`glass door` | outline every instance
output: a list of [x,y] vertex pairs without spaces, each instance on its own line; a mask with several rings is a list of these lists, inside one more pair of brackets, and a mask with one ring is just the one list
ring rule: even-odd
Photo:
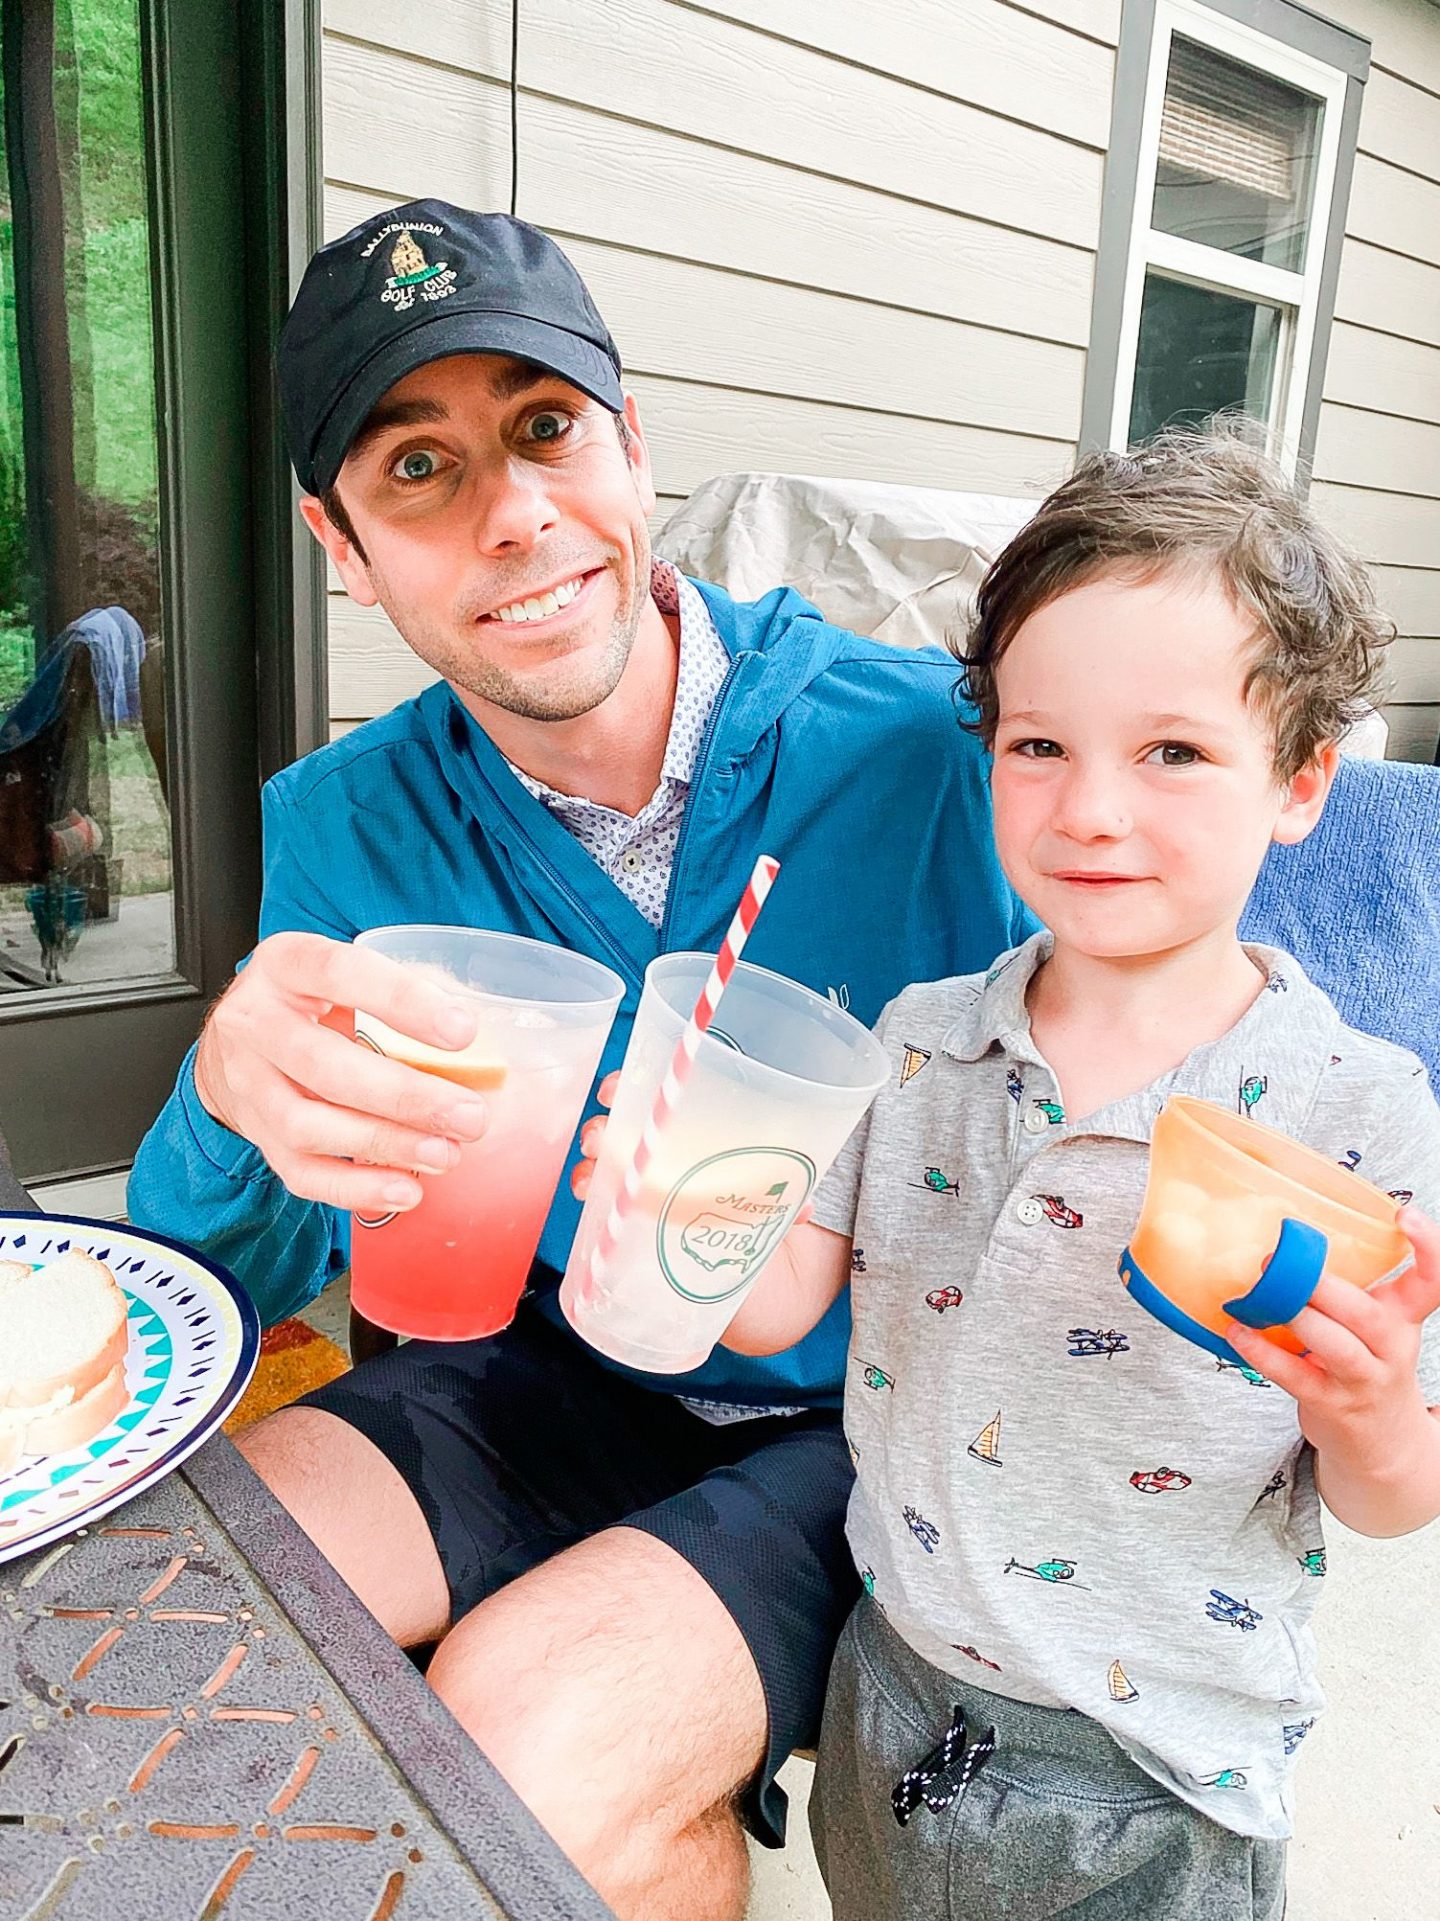
[[159,0],[0,0],[0,746],[0,1124],[22,1178],[121,1166],[158,1109],[205,1005],[251,940],[258,883],[258,682],[265,665],[261,609],[280,600],[257,575],[289,557],[255,553],[265,496],[276,493],[264,363],[251,337],[270,318],[262,294],[284,270],[276,235],[254,211],[276,203],[273,174],[285,151],[258,160],[271,176],[256,187],[257,142],[245,123],[254,59],[238,6]]
[[4,408],[0,421],[0,995],[63,998],[175,978],[176,938],[165,692],[166,621],[161,588],[157,378],[152,303],[150,194],[137,0],[70,0],[69,6],[12,9],[0,47],[4,156],[0,209]]

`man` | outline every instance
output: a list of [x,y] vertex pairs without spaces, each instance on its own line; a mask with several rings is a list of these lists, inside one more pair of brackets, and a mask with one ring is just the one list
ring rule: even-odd
[[[603,1068],[619,1065],[647,961],[666,949],[716,949],[757,852],[785,865],[748,952],[872,1019],[902,982],[980,967],[1026,931],[991,852],[984,757],[956,722],[953,662],[844,635],[788,591],[745,607],[652,561],[645,520],[655,503],[643,431],[612,341],[572,266],[542,234],[516,221],[425,201],[376,217],[321,251],[308,269],[280,344],[281,389],[305,518],[355,600],[383,608],[441,683],[285,772],[268,785],[260,944],[211,1017],[134,1169],[131,1217],[199,1244],[237,1273],[271,1320],[294,1310],[347,1265],[347,1211],[407,1208],[486,1123],[482,1100],[349,1043],[343,1029],[357,1006],[439,1047],[464,1046],[474,1025],[457,1002],[346,942],[366,925],[431,921],[503,928],[589,952],[624,975],[628,990]],[[621,1917],[727,1921],[746,1905],[745,1824],[773,1846],[783,1838],[783,1798],[772,1777],[793,1747],[814,1742],[830,1654],[855,1589],[841,1531],[851,1472],[837,1419],[848,1321],[843,1304],[793,1352],[760,1363],[724,1353],[680,1381],[630,1374],[601,1360],[570,1334],[553,1299],[579,1209],[562,1191],[546,1224],[531,1298],[501,1337],[456,1347],[412,1343],[365,1365],[244,1437],[249,1458],[386,1628],[406,1646],[441,1640],[428,1676],[458,1717]]]

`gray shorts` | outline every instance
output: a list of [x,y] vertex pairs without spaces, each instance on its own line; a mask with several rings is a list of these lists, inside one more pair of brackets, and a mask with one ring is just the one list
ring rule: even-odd
[[[872,1600],[862,1599],[843,1631],[831,1673],[810,1816],[817,1853],[837,1921],[1038,1921],[1063,1915],[1077,1921],[1281,1921],[1285,1906],[1285,1844],[1235,1835],[1174,1797],[1130,1760],[1099,1725],[1075,1712],[1031,1706],[970,1686],[929,1666],[898,1637]],[[958,1704],[973,1742],[996,1728],[996,1751],[973,1775],[963,1794],[940,1814],[921,1801],[903,1827],[892,1810],[892,1789],[942,1742]],[[931,1788],[941,1793],[948,1781],[940,1775]]]

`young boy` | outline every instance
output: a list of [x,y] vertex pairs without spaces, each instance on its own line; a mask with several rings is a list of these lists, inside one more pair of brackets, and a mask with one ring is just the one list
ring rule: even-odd
[[1047,929],[980,976],[908,988],[878,1024],[897,1071],[725,1338],[745,1351],[774,1352],[801,1337],[855,1273],[846,1425],[858,1473],[847,1529],[865,1589],[833,1667],[811,1820],[838,1921],[942,1915],[965,1921],[1279,1918],[1294,1757],[1321,1706],[1308,1618],[1324,1574],[1320,1497],[1347,1525],[1378,1536],[1405,1533],[1440,1515],[1440,1317],[1440,1233],[1414,1208],[1401,1216],[1419,1265],[1371,1295],[1327,1277],[1294,1326],[1310,1351],[1297,1358],[1236,1326],[1239,1369],[1180,1339],[1131,1300],[1115,1271],[1142,1204],[1151,1127],[1166,1096],[1184,1091],[1263,1119],[1433,1213],[1440,1204],[1440,1114],[1419,1061],[1388,1043],[1353,1032],[1287,955],[1239,943],[1236,926],[1269,843],[1299,841],[1318,820],[1336,765],[1336,742],[1372,682],[1386,637],[1362,572],[1311,519],[1277,469],[1237,441],[1175,436],[1140,454],[1088,459],[999,557],[983,585],[966,665],[978,730],[992,750],[996,840],[1009,880]]

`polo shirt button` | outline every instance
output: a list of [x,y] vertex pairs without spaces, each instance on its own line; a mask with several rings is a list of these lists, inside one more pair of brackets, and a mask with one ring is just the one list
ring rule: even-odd
[[1036,1225],[1044,1219],[1044,1209],[1040,1202],[1033,1197],[1026,1197],[1018,1203],[1015,1210],[1016,1216],[1021,1223],[1027,1226]]
[[626,853],[623,857],[623,865],[629,871],[633,872],[638,869],[641,864],[641,856],[633,850]]
[[1045,1132],[1049,1127],[1050,1123],[1045,1113],[1037,1107],[1032,1107],[1024,1114],[1023,1125],[1026,1131],[1032,1134],[1039,1134]]

